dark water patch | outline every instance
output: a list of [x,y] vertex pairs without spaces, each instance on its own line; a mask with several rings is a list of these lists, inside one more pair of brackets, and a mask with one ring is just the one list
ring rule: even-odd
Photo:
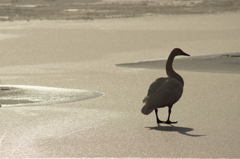
[[[228,73],[240,73],[240,53],[232,53],[228,54],[211,55],[203,56],[196,56],[180,58],[175,58],[173,65],[174,69],[179,70],[194,71],[207,72]],[[161,60],[143,61],[131,63],[127,63],[117,64],[115,65],[119,67],[138,68],[157,69],[165,69],[166,59]]]

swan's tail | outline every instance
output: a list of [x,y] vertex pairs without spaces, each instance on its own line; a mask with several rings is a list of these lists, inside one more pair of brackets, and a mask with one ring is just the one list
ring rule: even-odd
[[141,110],[141,112],[145,115],[147,115],[151,113],[154,109],[153,108],[149,108],[146,103]]

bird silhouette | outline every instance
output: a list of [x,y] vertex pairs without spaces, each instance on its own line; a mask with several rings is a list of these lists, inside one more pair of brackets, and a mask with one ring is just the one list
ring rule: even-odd
[[[177,73],[173,70],[172,64],[175,57],[179,55],[190,56],[190,55],[184,52],[180,49],[178,48],[174,48],[176,49],[173,49],[168,58],[166,65],[166,72],[168,76],[169,77],[162,77],[155,80],[149,87],[147,96],[143,99],[143,103],[145,103],[145,104],[142,109],[141,112],[146,115],[150,114],[154,109],[155,111],[157,123],[158,124],[162,123],[171,124],[178,123],[170,121],[171,110],[173,106],[181,97],[183,92],[184,82],[182,77]],[[167,121],[161,121],[158,117],[158,108],[162,108],[164,107],[168,107],[168,117]]]

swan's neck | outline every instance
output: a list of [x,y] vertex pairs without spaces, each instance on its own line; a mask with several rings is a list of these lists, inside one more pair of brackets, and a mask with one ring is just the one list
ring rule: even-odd
[[182,77],[174,71],[172,66],[173,62],[175,56],[171,54],[170,54],[167,61],[166,66],[166,72],[169,77],[172,77],[176,79],[180,82],[182,83],[183,86],[184,84],[184,82]]

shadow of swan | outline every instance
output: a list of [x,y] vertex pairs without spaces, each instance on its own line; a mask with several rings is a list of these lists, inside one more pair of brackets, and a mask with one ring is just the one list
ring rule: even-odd
[[195,130],[193,128],[181,127],[170,125],[172,126],[164,126],[158,125],[160,126],[152,127],[145,127],[148,128],[151,130],[164,131],[173,132],[177,132],[181,134],[193,137],[197,137],[204,136],[206,135],[195,135],[187,133],[188,132]]

